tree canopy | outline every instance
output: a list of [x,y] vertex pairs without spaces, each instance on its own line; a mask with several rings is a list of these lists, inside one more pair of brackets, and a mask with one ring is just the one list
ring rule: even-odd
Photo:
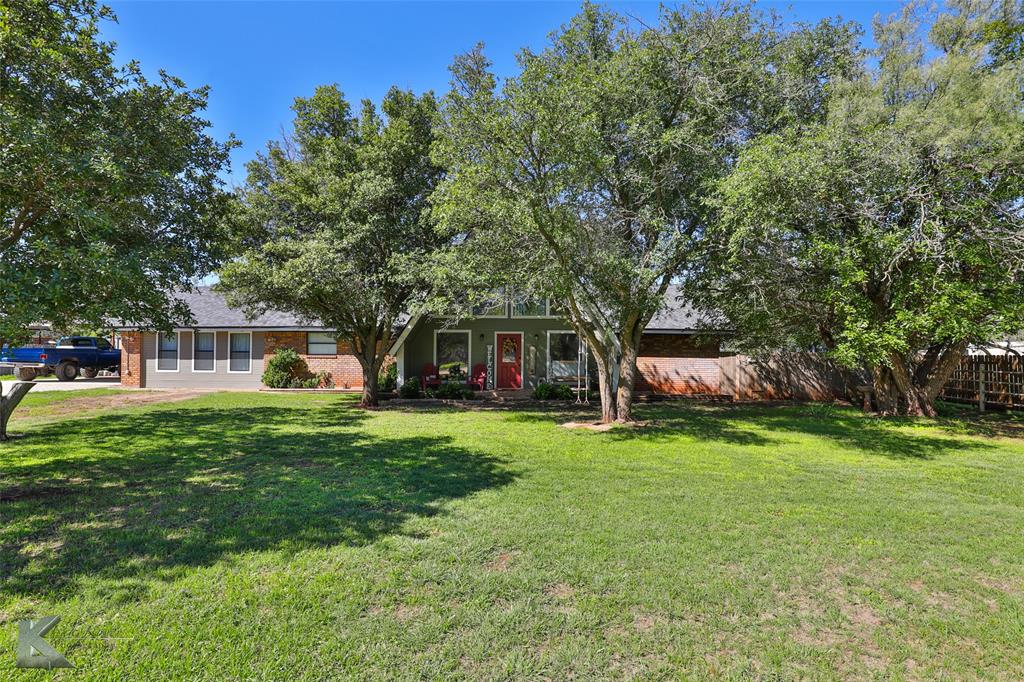
[[1024,61],[1008,47],[1007,35],[1020,35],[1020,4],[958,1],[942,12],[927,13],[913,5],[874,26],[877,46],[857,77],[836,81],[824,120],[761,136],[743,151],[735,171],[721,181],[713,252],[721,257],[702,283],[752,346],[778,345],[782,338],[797,346],[821,345],[847,367],[870,366],[881,411],[934,415],[933,402],[968,345],[1020,330],[1024,319]]
[[761,130],[819,115],[822,77],[853,64],[853,29],[831,22],[787,32],[748,7],[664,10],[656,27],[641,26],[611,11],[589,4],[539,52],[521,51],[518,74],[499,84],[480,47],[454,61],[452,91],[444,98],[435,156],[448,172],[433,200],[441,228],[458,237],[458,249],[438,266],[445,279],[480,284],[480,272],[493,273],[497,284],[550,295],[562,305],[571,324],[586,339],[598,362],[604,420],[629,420],[641,333],[663,303],[669,284],[687,271],[708,223],[707,195],[715,180],[727,174],[741,146]]
[[169,292],[192,287],[195,280],[209,273],[223,258],[221,216],[227,200],[219,174],[229,167],[228,151],[235,141],[217,142],[207,132],[209,123],[200,116],[207,103],[207,88],[188,89],[182,81],[161,71],[156,83],[147,79],[136,62],[116,67],[113,44],[98,39],[100,22],[114,19],[112,12],[90,0],[26,0],[0,3],[0,271],[0,343],[25,341],[29,324],[48,320],[61,327],[76,325],[104,327],[113,319],[164,329],[189,321],[190,314]]
[[404,314],[425,297],[425,261],[445,241],[426,218],[426,201],[441,174],[429,157],[437,105],[432,93],[419,96],[393,87],[386,95],[379,113],[373,103],[365,100],[358,115],[354,115],[338,86],[320,86],[311,97],[295,99],[292,135],[273,143],[248,166],[248,178],[234,205],[233,224],[244,253],[223,268],[219,285],[229,301],[255,314],[269,308],[291,312],[308,321],[318,321],[349,341],[363,369],[363,405],[376,405],[378,373],[393,339],[394,328]]

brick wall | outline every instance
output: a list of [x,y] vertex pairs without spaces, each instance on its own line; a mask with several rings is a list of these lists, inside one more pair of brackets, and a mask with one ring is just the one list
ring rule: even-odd
[[140,388],[144,386],[142,354],[142,334],[138,332],[124,332],[121,336],[121,355],[120,382],[122,386]]
[[362,366],[353,354],[349,343],[339,339],[337,343],[337,354],[331,356],[307,355],[307,332],[265,332],[264,358],[266,362],[278,347],[289,347],[296,351],[306,362],[311,372],[328,371],[337,388],[362,388]]
[[718,394],[720,383],[719,344],[717,340],[698,340],[693,336],[677,334],[645,334],[642,338],[637,365],[639,374],[636,390],[667,394]]

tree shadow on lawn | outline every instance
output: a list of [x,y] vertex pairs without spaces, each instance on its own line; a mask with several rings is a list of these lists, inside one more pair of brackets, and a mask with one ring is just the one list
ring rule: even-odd
[[99,576],[112,579],[171,578],[187,567],[209,565],[232,553],[265,550],[297,551],[340,544],[362,547],[386,535],[399,534],[408,519],[438,514],[444,502],[510,483],[517,476],[494,457],[451,445],[451,438],[427,436],[380,438],[357,429],[367,414],[348,408],[302,409],[260,407],[229,409],[167,409],[135,414],[116,414],[73,422],[78,435],[69,437],[58,428],[34,431],[23,441],[25,458],[72,447],[78,439],[96,455],[85,457],[72,453],[14,469],[0,479],[0,591],[38,596],[72,594],[80,577]]
[[942,430],[949,431],[942,422],[904,418],[881,418],[847,409],[819,415],[800,407],[787,407],[763,412],[755,418],[758,423],[768,429],[820,437],[862,452],[895,460],[928,460],[973,450],[993,449],[995,445],[975,439],[945,435],[936,435],[908,430],[918,426],[933,427]]
[[[759,405],[700,404],[678,402],[670,404],[638,405],[634,414],[638,420],[651,422],[646,425],[616,428],[595,437],[621,441],[670,441],[682,435],[702,440],[722,442],[742,446],[768,446],[785,444],[784,433],[816,436],[865,453],[893,459],[925,460],[973,449],[990,449],[991,444],[954,435],[950,425],[942,421],[916,421],[905,419],[881,419],[855,411],[851,408],[837,409],[829,405],[807,404]],[[512,421],[562,423],[575,419],[592,421],[598,416],[592,412],[551,411],[521,413],[510,416]],[[937,427],[950,433],[949,437],[916,432],[899,428],[920,425]],[[980,431],[961,432],[955,435],[979,434]]]
[[[692,406],[681,406],[673,408],[651,408],[643,405],[636,414],[641,423],[635,426],[618,426],[607,432],[593,434],[594,437],[615,440],[672,440],[684,435],[700,440],[709,440],[747,446],[758,446],[769,445],[779,442],[765,435],[739,427],[723,414],[706,409],[696,409]],[[537,408],[531,407],[529,412],[510,413],[508,421],[523,423],[547,423],[559,425],[569,422],[597,422],[600,418],[599,407],[568,406]],[[650,423],[643,424],[647,420],[654,420]]]

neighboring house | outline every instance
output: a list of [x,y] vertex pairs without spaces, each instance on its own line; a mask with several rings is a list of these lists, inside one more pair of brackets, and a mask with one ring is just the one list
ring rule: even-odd
[[[231,309],[220,295],[207,288],[181,296],[192,311],[196,327],[178,329],[168,337],[126,326],[120,327],[122,354],[122,385],[153,388],[188,387],[258,389],[266,358],[281,346],[294,348],[306,361],[312,371],[328,370],[337,388],[361,388],[361,368],[345,340],[333,341],[330,328],[300,324],[292,315],[271,311],[249,322],[241,310]],[[414,317],[404,326],[389,352],[397,361],[400,382],[423,374],[428,365],[439,367],[443,377],[456,364],[464,374],[488,365],[495,389],[528,389],[545,380],[571,383],[588,373],[596,382],[596,365],[580,354],[581,344],[569,325],[546,300],[506,304],[470,320],[455,322],[424,316]],[[673,287],[666,296],[666,308],[648,324],[640,346],[638,390],[672,394],[718,394],[719,385],[719,340],[699,333],[700,318],[677,300],[678,293]]]

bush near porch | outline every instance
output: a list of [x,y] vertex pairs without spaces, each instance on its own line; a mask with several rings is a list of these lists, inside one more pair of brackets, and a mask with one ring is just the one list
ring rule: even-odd
[[[113,394],[98,411],[96,396],[30,394],[11,425],[27,436],[0,447],[0,622],[12,634],[15,620],[40,614],[63,617],[47,639],[77,666],[76,675],[133,679],[388,677],[618,679],[623,677],[1016,678],[1024,667],[1020,638],[1024,612],[1024,423],[1010,416],[932,421],[872,419],[848,408],[641,404],[637,415],[654,426],[597,433],[564,430],[558,423],[581,416],[570,411],[417,409],[362,411],[351,396],[248,393],[206,394],[184,401],[117,408],[118,402],[148,393]],[[10,680],[39,677],[7,667]]]

